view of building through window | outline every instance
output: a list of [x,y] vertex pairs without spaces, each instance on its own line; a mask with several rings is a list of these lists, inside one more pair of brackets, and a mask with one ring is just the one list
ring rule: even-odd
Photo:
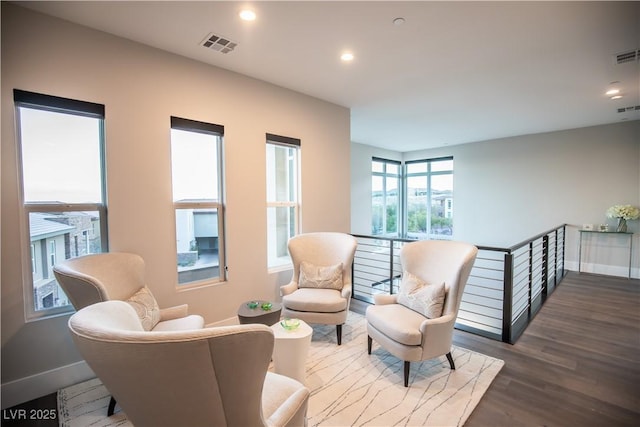
[[173,198],[175,207],[178,284],[182,285],[200,282],[224,279],[224,270],[219,267],[224,264],[224,247],[221,160],[221,151],[223,128],[219,126],[172,117],[171,144]]
[[268,267],[272,268],[291,264],[287,245],[289,239],[298,233],[299,221],[299,161],[298,163],[300,142],[296,139],[267,134],[266,154],[267,184],[267,217]]
[[401,197],[400,189],[401,179],[401,163],[394,161],[375,158],[372,161],[372,235],[398,236],[400,231]]
[[101,252],[101,241],[100,218],[98,211],[88,211],[78,212],[69,211],[65,212],[29,212],[31,270],[33,283],[34,308],[36,311],[65,306],[70,304],[68,299],[56,281],[52,271],[53,267],[58,261]]
[[407,226],[406,238],[417,239],[451,238],[453,231],[453,158],[415,161],[405,163],[406,173],[405,177],[406,183]]
[[104,106],[15,90],[14,94],[18,121],[23,204],[28,226],[28,245],[30,274],[26,301],[27,317],[38,317],[70,309],[70,302],[55,279],[52,268],[59,261],[85,255],[103,252],[107,248],[106,235],[106,212],[104,200],[103,137]]
[[453,158],[446,158],[414,161],[406,162],[403,166],[400,162],[376,158],[372,160],[372,234],[393,237],[402,237],[412,239],[444,239],[451,238],[453,231]]

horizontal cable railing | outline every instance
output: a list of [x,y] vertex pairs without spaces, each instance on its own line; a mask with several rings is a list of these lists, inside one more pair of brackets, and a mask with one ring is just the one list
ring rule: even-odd
[[[515,342],[544,302],[548,294],[552,292],[564,276],[565,224],[510,247],[477,246],[479,251],[464,291],[456,323],[456,328],[510,343]],[[402,271],[399,256],[402,245],[416,240],[401,239],[377,236],[354,235],[358,241],[353,268],[353,298],[373,304],[374,294],[394,294],[398,292]]]

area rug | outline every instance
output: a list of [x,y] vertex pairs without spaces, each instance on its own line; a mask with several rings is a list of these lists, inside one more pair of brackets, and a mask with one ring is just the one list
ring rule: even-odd
[[[384,426],[462,426],[504,364],[501,360],[458,347],[451,349],[457,370],[451,370],[445,357],[412,363],[408,389],[403,386],[403,363],[374,342],[372,354],[367,354],[367,337],[364,316],[350,312],[348,321],[343,327],[342,346],[336,346],[335,326],[313,325],[314,333],[306,367],[307,386],[311,391],[308,409],[308,423],[309,427]],[[118,405],[113,417],[106,416],[110,395],[97,378],[58,391],[58,403],[60,427],[132,427]]]

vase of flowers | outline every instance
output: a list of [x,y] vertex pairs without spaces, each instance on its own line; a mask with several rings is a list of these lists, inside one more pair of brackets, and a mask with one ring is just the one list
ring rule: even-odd
[[627,223],[625,218],[619,217],[617,226],[616,231],[622,233],[627,232]]
[[630,205],[614,205],[608,209],[606,213],[607,217],[612,218],[616,218],[618,222],[616,230],[618,232],[627,232],[627,220],[635,220],[640,218],[640,208]]

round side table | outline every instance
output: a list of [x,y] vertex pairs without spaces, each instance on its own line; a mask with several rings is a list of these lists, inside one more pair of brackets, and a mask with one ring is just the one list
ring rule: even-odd
[[[245,324],[258,323],[270,326],[280,321],[281,310],[282,306],[278,303],[260,300],[253,300],[242,303],[240,306],[237,313],[240,324]],[[269,310],[264,310],[261,305],[265,303],[273,304]],[[256,307],[250,309],[250,304],[257,303]]]
[[294,330],[286,330],[279,322],[271,326],[274,333],[275,339],[273,355],[274,372],[295,379],[304,384],[305,380],[305,365],[308,352],[311,342],[313,330],[306,322],[300,320],[300,325]]

